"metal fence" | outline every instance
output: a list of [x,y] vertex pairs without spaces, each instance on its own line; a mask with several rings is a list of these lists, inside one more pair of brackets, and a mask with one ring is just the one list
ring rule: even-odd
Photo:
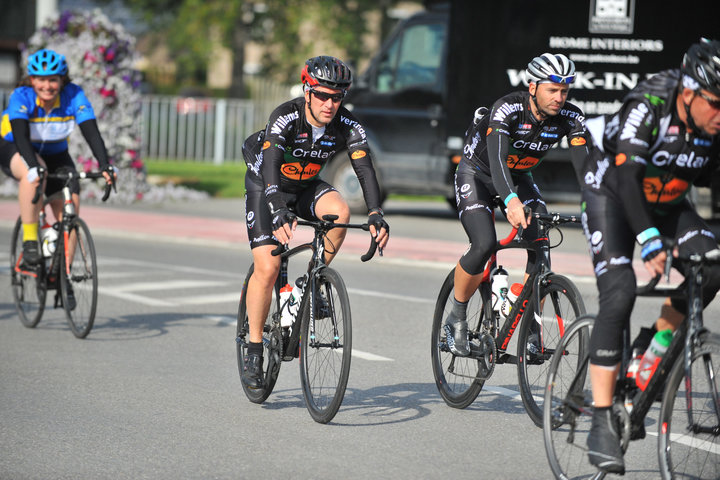
[[[254,131],[263,128],[272,109],[287,98],[281,98],[276,94],[273,99],[249,100],[202,98],[147,95],[142,97],[142,114],[140,120],[141,142],[141,157],[162,160],[187,160],[219,163],[243,161],[241,148],[244,139]],[[5,110],[11,90],[0,90],[0,106]]]

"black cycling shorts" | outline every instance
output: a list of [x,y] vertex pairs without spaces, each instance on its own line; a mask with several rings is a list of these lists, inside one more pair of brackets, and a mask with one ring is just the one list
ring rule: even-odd
[[[246,194],[245,199],[247,233],[251,249],[263,245],[277,245],[278,242],[273,235],[272,218],[264,192],[264,186],[256,180],[257,176],[246,174],[245,181]],[[321,180],[315,180],[306,188],[296,193],[280,192],[289,209],[305,220],[316,220],[315,205],[319,198],[328,193],[336,190],[333,186]]]
[[[60,168],[71,171],[76,171],[75,165],[67,150],[51,155],[44,155],[40,154],[40,156],[45,162],[49,173],[57,172]],[[14,142],[10,142],[4,139],[0,138],[0,169],[9,177],[19,180],[13,176],[10,167],[11,159],[18,151]],[[45,191],[45,195],[48,197],[60,191],[64,185],[63,181],[55,179],[47,180]],[[78,194],[80,190],[78,180],[74,179],[70,186],[71,193]]]
[[[469,163],[461,161],[457,169],[455,177],[455,190],[458,213],[462,224],[470,240],[470,247],[460,259],[460,264],[465,271],[472,275],[482,272],[491,250],[497,242],[493,216],[495,205],[494,199],[497,195],[493,186],[491,178]],[[521,202],[535,212],[547,213],[546,205],[539,190],[529,174],[513,175],[513,180],[517,187],[517,195]],[[537,222],[531,222],[523,234],[523,239],[538,240]],[[531,271],[537,261],[535,252],[528,250],[527,272]]]

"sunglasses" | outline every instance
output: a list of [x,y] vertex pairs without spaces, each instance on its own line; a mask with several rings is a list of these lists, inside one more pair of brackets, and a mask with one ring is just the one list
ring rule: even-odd
[[698,90],[698,91],[695,92],[706,101],[710,106],[712,108],[716,110],[720,110],[720,99],[713,98],[705,94]]
[[314,89],[309,89],[310,93],[314,95],[318,99],[322,102],[326,102],[329,98],[334,102],[332,103],[337,103],[342,101],[345,95],[344,91],[340,93],[335,94],[331,94],[319,91]]
[[565,84],[569,84],[573,83],[576,77],[573,73],[573,75],[568,75],[564,76],[552,74],[547,77],[550,81],[554,83]]

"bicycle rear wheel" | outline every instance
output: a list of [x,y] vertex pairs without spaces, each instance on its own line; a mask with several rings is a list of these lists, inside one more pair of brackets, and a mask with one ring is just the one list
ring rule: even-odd
[[39,265],[33,268],[24,267],[22,258],[23,246],[22,223],[19,217],[12,232],[10,263],[11,284],[14,302],[21,322],[25,327],[34,328],[40,321],[44,312],[47,289],[44,265]]
[[89,229],[84,221],[80,218],[75,218],[71,225],[67,236],[58,241],[58,245],[61,249],[60,278],[61,296],[68,323],[74,335],[78,338],[85,338],[93,327],[97,304],[98,289],[97,266],[95,247]]
[[[457,357],[452,353],[447,345],[445,334],[443,329],[444,323],[452,308],[454,285],[454,268],[446,278],[441,288],[436,304],[432,328],[431,345],[432,368],[437,387],[439,392],[448,406],[455,408],[462,409],[472,404],[479,394],[484,384],[484,380],[478,380],[481,369],[481,362],[475,357]],[[467,313],[467,319],[471,337],[471,349],[478,349],[477,340],[473,340],[473,333],[477,338],[477,333],[485,320],[492,315],[492,310],[488,303],[483,303],[482,289],[489,289],[488,283],[484,283],[468,302]]]
[[[279,351],[281,344],[281,339],[277,330],[272,328],[274,319],[279,313],[279,304],[278,289],[277,285],[273,289],[270,309],[263,330],[263,352],[264,362],[263,369],[264,387],[257,389],[250,388],[241,382],[243,390],[250,401],[259,404],[264,402],[272,392],[278,377],[282,360]],[[248,282],[254,271],[254,265],[251,265],[244,282],[240,299],[237,319],[236,340],[236,349],[239,374],[241,378],[244,371],[244,365],[247,354],[249,328],[246,299]]]
[[[310,296],[305,300],[301,320],[301,335],[300,368],[302,389],[308,411],[316,422],[327,423],[334,418],[343,400],[349,376],[352,347],[352,336],[350,302],[344,282],[339,274],[331,268],[324,268],[315,279],[315,301],[310,303]],[[312,322],[310,316],[311,303],[315,311]],[[312,295],[308,285],[305,295]]]
[[[585,307],[577,287],[567,278],[559,275],[549,275],[546,280],[546,284],[540,289],[541,311],[539,315],[534,314],[532,305],[528,305],[520,328],[518,342],[518,374],[521,397],[526,410],[533,422],[540,428],[543,424],[543,410],[542,405],[551,357],[567,329],[579,316],[585,314]],[[577,353],[581,355],[586,353],[582,350]]]
[[543,405],[543,430],[546,453],[551,468],[556,478],[568,478],[597,479],[604,478],[605,474],[600,472],[589,463],[586,442],[592,420],[592,393],[588,369],[589,365],[589,340],[595,320],[593,315],[586,315],[577,319],[566,331],[553,356],[551,357]]
[[701,334],[699,344],[693,348],[690,377],[686,376],[685,367],[683,359],[676,361],[665,389],[659,417],[658,453],[661,472],[664,479],[720,479],[720,394],[717,377],[720,372],[720,336],[706,332]]

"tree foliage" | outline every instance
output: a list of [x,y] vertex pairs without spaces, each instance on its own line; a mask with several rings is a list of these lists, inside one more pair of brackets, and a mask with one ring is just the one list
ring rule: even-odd
[[264,58],[264,73],[284,82],[297,82],[299,69],[308,57],[323,54],[334,55],[354,63],[368,56],[362,40],[369,28],[367,12],[390,7],[397,0],[126,0],[127,4],[145,14],[145,18],[156,28],[163,32],[182,77],[202,82],[213,52],[213,42],[218,42],[235,53],[241,52],[247,39],[258,40],[269,49]]

